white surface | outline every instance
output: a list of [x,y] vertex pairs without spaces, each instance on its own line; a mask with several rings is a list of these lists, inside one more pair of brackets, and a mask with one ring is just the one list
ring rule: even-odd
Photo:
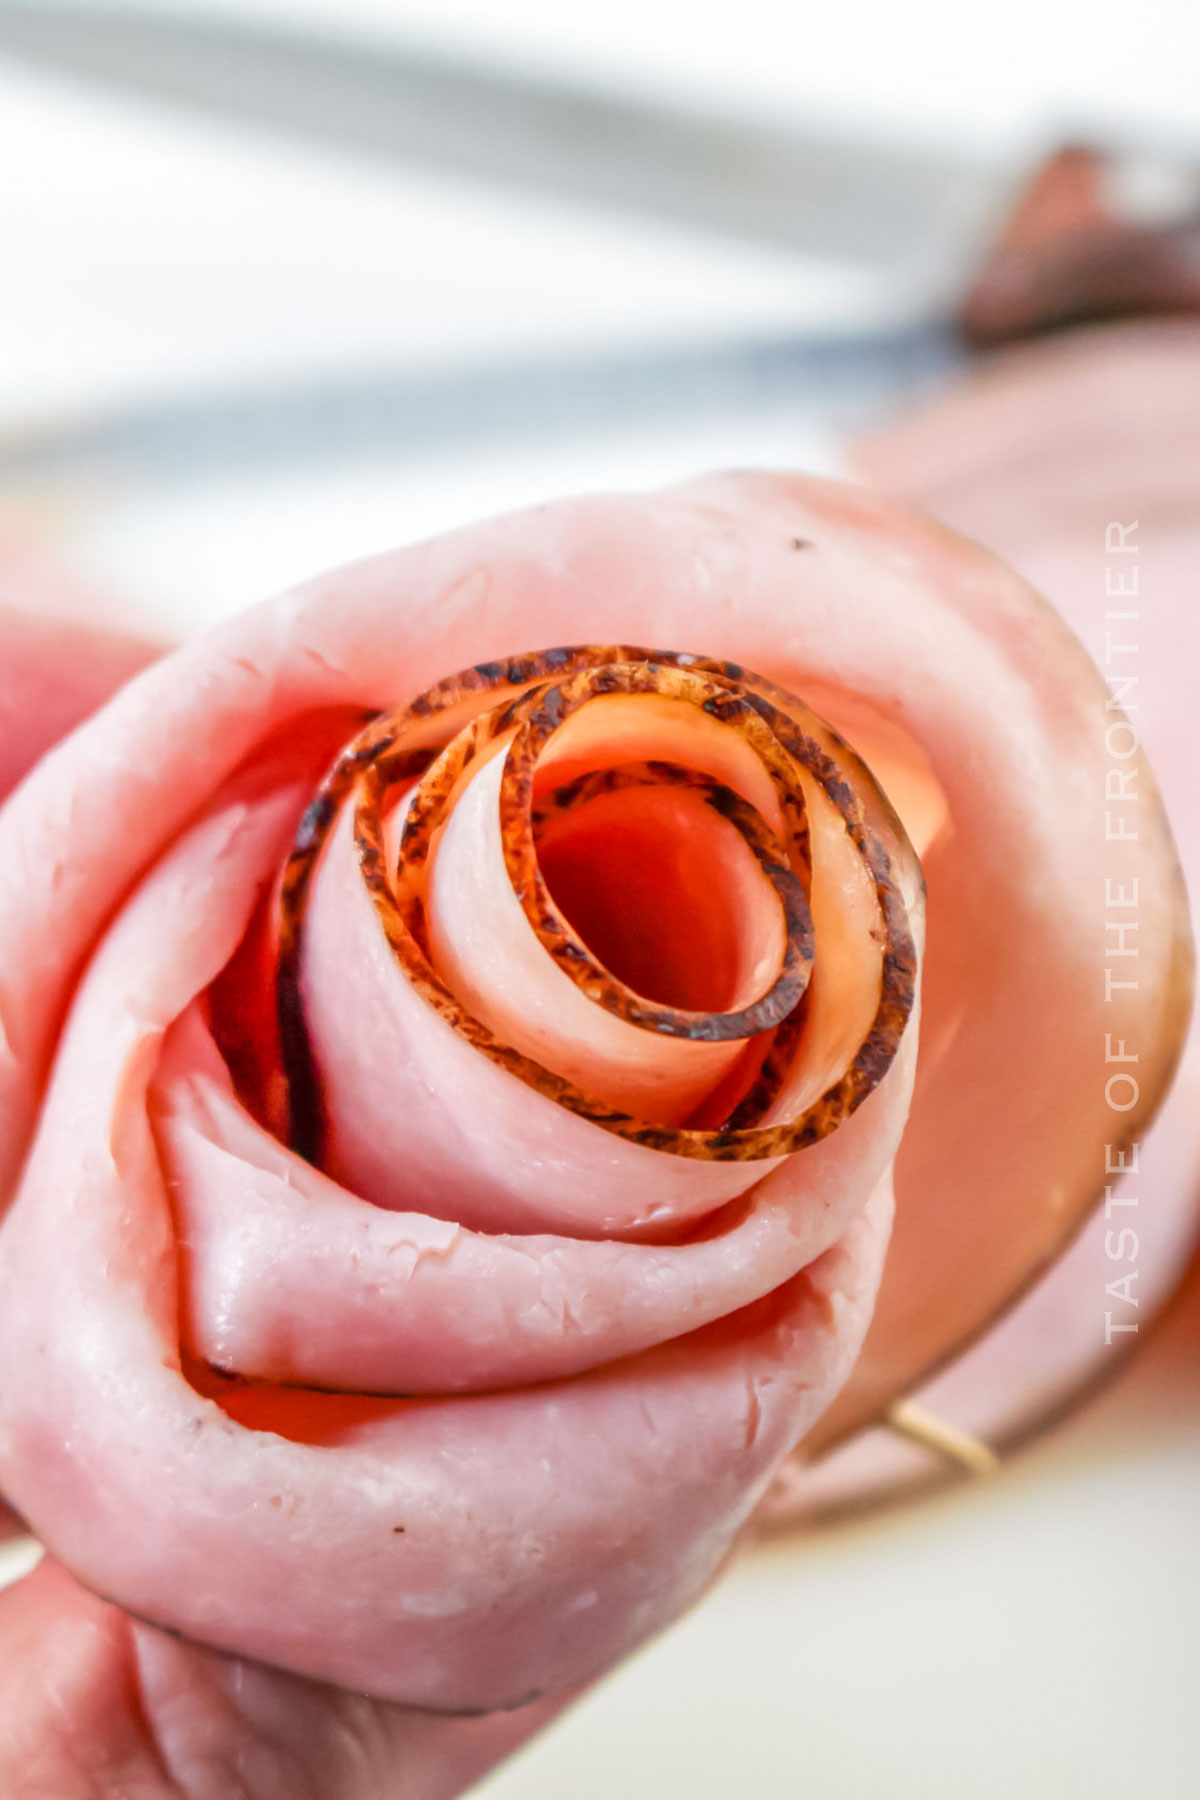
[[604,1685],[512,1764],[476,1789],[484,1800],[607,1800],[614,1795],[721,1800],[1033,1800],[1193,1800],[1200,1787],[1195,1678],[1200,1642],[1200,1565],[1193,1549],[1200,1470],[1193,1411],[1158,1439],[1125,1419],[1104,1434],[1085,1431],[1033,1456],[984,1492],[944,1497],[900,1516],[749,1554],[697,1612]]
[[140,0],[155,9],[335,22],[340,30],[406,36],[472,54],[483,53],[588,80],[614,81],[792,116],[798,108],[875,129],[896,127],[934,141],[948,132],[986,144],[1067,118],[1111,125],[1121,123],[1197,135],[1194,70],[1200,23],[1189,0],[1141,0],[1138,5],[1099,0],[1009,0],[1001,12],[951,0],[917,0],[904,7],[881,0],[848,0],[820,7],[775,0],[611,0],[602,5],[555,4],[555,0],[275,0]]
[[[1106,1409],[989,1491],[746,1560],[702,1609],[615,1677],[485,1790],[492,1800],[810,1797],[814,1800],[1187,1799],[1200,1790],[1194,1695],[1200,1586],[1195,1520],[1200,1471],[1197,1395],[1166,1405],[1151,1382],[1140,1398]],[[264,374],[410,360],[418,364],[547,345],[676,342],[741,327],[774,329],[851,304],[850,290],[788,261],[347,164],[180,123],[0,68],[0,429],[33,415]],[[1004,143],[1062,116],[1194,132],[1200,13],[1189,0],[1126,7],[1016,0],[997,13],[949,3],[917,8],[857,0],[822,8],[755,0],[729,5],[622,0],[584,9],[528,0],[343,0],[335,16],[364,29],[406,29],[589,76],[614,76],[783,113],[797,107],[931,136],[952,131]],[[716,460],[809,460],[830,448],[788,426],[740,419],[710,431],[435,463],[393,489],[391,477],[246,506],[235,486],[204,498],[205,512],[122,525],[102,492],[75,496],[62,513],[19,523],[130,585],[127,616],[165,630],[200,621],[333,556],[569,486],[660,481]],[[322,0],[261,0],[260,10],[332,15]],[[164,587],[175,544],[204,538],[205,548]]]
[[0,62],[0,425],[61,408],[80,410],[132,400],[164,388],[191,391],[217,382],[395,363],[426,369],[440,362],[662,342],[673,345],[741,331],[789,329],[809,316],[869,316],[873,297],[861,281],[832,270],[821,276],[780,253],[730,248],[689,233],[577,214],[562,206],[480,190],[467,183],[341,159],[126,103]]

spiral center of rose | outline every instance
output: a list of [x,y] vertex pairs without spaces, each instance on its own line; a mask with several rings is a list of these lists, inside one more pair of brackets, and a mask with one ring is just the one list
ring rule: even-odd
[[873,1088],[892,1058],[911,1005],[916,956],[883,844],[866,820],[871,778],[818,716],[782,690],[732,665],[678,652],[579,646],[478,665],[376,720],[345,750],[302,826],[284,884],[278,1001],[294,1145],[319,1161],[322,1127],[305,1001],[304,907],[326,837],[335,863],[352,854],[382,936],[415,993],[494,1064],[595,1124],[683,1156],[737,1160],[768,1159],[827,1132]]
[[694,790],[651,786],[601,794],[543,827],[538,843],[539,863],[552,898],[586,945],[616,979],[641,996],[672,1008],[702,1013],[729,1012],[747,1005],[769,986],[783,955],[783,931],[779,904],[737,829]]

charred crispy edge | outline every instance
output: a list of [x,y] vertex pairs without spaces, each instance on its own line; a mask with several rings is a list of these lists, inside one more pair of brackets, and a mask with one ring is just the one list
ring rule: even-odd
[[[742,729],[775,785],[791,839],[791,863],[752,807],[721,784],[708,782],[712,802],[746,835],[781,898],[787,936],[787,958],[779,980],[752,1007],[725,1014],[695,1013],[650,1001],[621,984],[595,957],[552,900],[538,867],[532,825],[533,769],[544,741],[578,706],[602,692],[689,694],[696,705],[724,697],[724,688],[656,665],[606,665],[578,670],[569,696],[556,684],[539,684],[470,721],[430,766],[409,806],[394,894],[399,920],[390,927],[419,949],[426,965],[432,966],[425,927],[423,883],[433,844],[459,786],[481,752],[512,733],[512,750],[530,743],[532,753],[520,756],[516,800],[510,775],[501,802],[508,874],[537,936],[562,969],[593,1001],[628,1022],[663,1035],[720,1042],[752,1037],[772,1028],[800,1004],[812,963],[812,925],[807,900],[810,872],[806,815],[786,757],[749,708]],[[392,761],[384,755],[368,790],[373,806],[382,806]],[[373,861],[375,853],[369,844],[363,854]]]
[[283,875],[279,900],[276,1005],[282,1069],[288,1098],[289,1142],[296,1153],[317,1164],[323,1150],[324,1118],[303,1001],[301,978],[303,920],[312,881],[327,835],[364,771],[385,760],[390,784],[422,774],[439,753],[445,740],[410,747],[399,741],[465,701],[477,698],[482,706],[506,689],[523,694],[532,683],[553,678],[580,665],[582,652],[570,646],[482,663],[436,683],[403,706],[367,719],[361,732],[340,752],[303,815]]
[[323,1129],[319,1087],[312,1058],[300,984],[300,970],[304,911],[320,852],[330,830],[362,769],[391,744],[394,733],[386,715],[368,719],[363,729],[339,755],[304,812],[283,871],[279,895],[276,982],[276,1011],[282,1068],[288,1097],[289,1141],[298,1154],[317,1162],[322,1148]]
[[[763,835],[764,843],[778,859],[780,851],[777,841],[766,829],[760,816],[737,795],[693,769],[656,760],[643,764],[620,765],[592,771],[546,793],[534,803],[532,819],[535,838],[540,841],[542,831],[575,804],[584,805],[601,793],[639,784],[645,778],[657,784],[685,784],[708,794],[710,803],[727,818],[733,810],[729,802],[746,809],[740,830],[754,850],[750,827]],[[722,1122],[742,1128],[759,1124],[792,1067],[808,1018],[812,964],[811,912],[808,903],[812,877],[806,814],[803,842],[793,842],[792,869],[802,869],[801,889],[808,926],[808,959],[803,970],[803,990],[795,1005],[775,1030],[765,1029],[754,1033],[763,1039],[758,1071],[745,1096]]]
[[[849,834],[871,876],[884,930],[880,999],[872,1024],[845,1077],[816,1102],[812,1112],[817,1136],[823,1136],[858,1106],[882,1079],[894,1057],[914,1003],[918,963],[917,953],[902,892],[888,853],[836,761],[796,723],[759,695],[754,703],[768,709],[781,739],[793,754],[809,768],[843,818]],[[756,1082],[728,1122],[734,1130],[757,1123],[775,1099],[793,1063],[803,1029],[803,1019],[790,1018],[779,1028]],[[902,853],[908,846],[902,827],[882,793],[876,787],[889,828],[894,828]],[[869,770],[850,752],[855,776],[875,786]],[[920,870],[914,852],[908,850],[915,872]],[[829,727],[823,727],[833,742],[841,744]],[[830,1123],[822,1125],[824,1109],[828,1108]]]
[[[848,833],[871,875],[884,930],[880,1001],[870,1029],[846,1074],[805,1113],[815,1129],[793,1147],[798,1148],[829,1133],[876,1088],[893,1059],[914,1004],[918,966],[917,952],[900,883],[883,840],[871,823],[855,785],[869,793],[899,856],[906,859],[917,890],[924,893],[920,866],[896,812],[857,753],[827,722],[782,687],[735,663],[691,656],[689,666],[736,686],[768,723],[789,754],[813,776],[844,821]],[[727,1123],[726,1130],[739,1131],[755,1126],[774,1100],[793,1063],[805,1025],[803,1011],[785,1020],[777,1032],[756,1082]]]
[[[698,1021],[689,1035],[717,1038],[719,1020],[739,1021],[743,1028],[727,1036],[757,1036],[797,1010],[807,991],[813,956],[813,928],[807,893],[811,873],[807,853],[807,835],[794,834],[790,858],[758,812],[736,792],[696,769],[656,758],[594,770],[547,791],[533,802],[529,818],[536,856],[554,822],[606,794],[638,788],[671,786],[685,788],[701,796],[714,811],[734,825],[780,899],[787,933],[783,967],[771,988],[751,1006],[730,1014],[693,1014],[684,1010],[638,1007],[623,1016],[656,1029],[656,1013],[665,1010],[675,1018]],[[580,953],[570,944],[564,950],[574,963]],[[613,1011],[618,1010],[607,997],[591,995]]]
[[[292,1116],[291,1145],[314,1161],[320,1156],[322,1133],[319,1094],[304,1015],[299,967],[304,909],[317,859],[334,820],[356,786],[355,836],[362,873],[389,942],[417,991],[469,1042],[523,1082],[598,1126],[646,1147],[699,1160],[761,1160],[786,1155],[830,1134],[873,1090],[890,1067],[915,997],[917,957],[906,908],[887,850],[842,771],[838,751],[868,783],[890,825],[895,818],[869,773],[826,725],[784,691],[730,662],[626,646],[564,647],[482,664],[439,683],[405,706],[378,718],[341,754],[303,818],[284,878],[280,909],[279,1014]],[[419,894],[410,887],[399,900],[388,882],[381,816],[383,798],[400,782],[439,761],[437,746],[408,747],[405,735],[468,698],[516,689],[482,721],[478,716],[459,733],[442,758],[459,776],[484,742],[530,717],[547,687],[580,670],[642,662],[706,675],[731,696],[711,707],[715,717],[744,699],[765,720],[788,753],[809,770],[845,822],[848,834],[872,875],[884,929],[880,1000],[871,1028],[844,1075],[795,1120],[767,1127],[731,1122],[715,1130],[659,1127],[602,1104],[498,1040],[463,1009],[440,981],[416,932]],[[418,845],[423,835],[416,804],[405,830],[406,865],[410,827]],[[750,1100],[761,1106],[761,1080]],[[819,742],[818,730],[833,747],[833,754]],[[753,1108],[745,1101],[734,1119]],[[897,822],[897,842],[907,843]]]
[[788,936],[784,969],[768,992],[746,1008],[724,1013],[698,1013],[649,1001],[617,980],[594,955],[555,902],[541,873],[532,823],[534,772],[550,737],[581,707],[600,696],[618,693],[667,697],[703,707],[726,690],[684,671],[651,663],[612,665],[579,671],[568,682],[541,688],[509,749],[501,782],[500,811],[504,856],[510,882],[534,933],[554,962],[594,1003],[627,1022],[659,1034],[713,1042],[752,1037],[777,1025],[794,1010],[807,986],[812,960],[812,926],[807,897],[810,875],[807,824],[803,799],[780,748],[750,710],[737,724],[774,785],[791,844],[786,854],[751,806],[722,784],[710,783],[710,799],[742,834],[780,897]]

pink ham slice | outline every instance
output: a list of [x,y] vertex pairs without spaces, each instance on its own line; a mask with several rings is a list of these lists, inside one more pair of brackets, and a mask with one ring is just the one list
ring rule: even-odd
[[[84,628],[65,617],[54,616],[65,600],[58,584],[26,559],[0,549],[0,801],[36,760],[156,654],[148,646],[112,631]],[[86,653],[80,654],[81,635],[86,643]]]
[[292,1677],[263,1665],[227,1659],[159,1631],[80,1589],[61,1567],[45,1560],[32,1576],[0,1595],[0,1636],[7,1651],[0,1666],[0,1696],[6,1724],[0,1743],[0,1789],[8,1800],[62,1800],[85,1791],[153,1800],[178,1800],[179,1794],[228,1794],[234,1779],[249,1800],[302,1795],[371,1800],[398,1790],[429,1800],[453,1800],[562,1708],[562,1695],[511,1712],[473,1718],[452,1718],[369,1702],[364,1696]]
[[[0,545],[0,802],[42,755],[158,653],[148,645],[107,630],[82,626],[66,615],[73,607],[79,611],[80,598],[31,557]],[[25,1524],[0,1501],[0,1539],[21,1533]]]
[[[981,554],[871,499],[817,483],[735,478],[655,499],[579,503],[492,525],[328,578],[177,653],[48,758],[0,816],[5,1018],[4,1143],[14,1171],[34,1139],[0,1243],[0,1464],[16,1498],[69,1567],[134,1610],[237,1652],[425,1705],[495,1706],[588,1677],[679,1610],[708,1581],[781,1460],[847,1376],[874,1299],[891,1208],[890,1169],[912,1069],[908,1046],[873,1096],[833,1133],[767,1174],[743,1203],[714,1187],[684,1211],[707,1222],[670,1240],[596,1237],[607,1218],[571,1192],[573,1131],[582,1169],[627,1156],[634,1228],[662,1193],[721,1168],[607,1133],[507,1075],[511,1119],[553,1111],[563,1175],[521,1216],[530,1184],[488,1164],[490,1118],[470,1103],[451,1122],[491,1195],[487,1214],[468,1219],[475,1174],[418,1218],[347,1191],[340,1167],[300,1168],[237,1099],[197,1004],[234,952],[289,843],[316,761],[340,735],[327,723],[412,695],[454,667],[525,644],[637,636],[743,660],[796,691],[821,688],[879,745],[896,795],[919,803],[940,938],[934,949],[933,1083],[916,1089],[918,1132],[900,1220],[923,1293],[921,1355],[988,1316],[1036,1256],[1054,1249],[1091,1180],[1076,1142],[1100,1117],[1073,1079],[1100,1019],[1089,979],[1101,938],[1084,895],[1097,855],[1073,805],[1104,779],[1088,726],[1098,678],[1021,584]],[[1179,917],[1169,846],[1148,790],[1136,867],[1158,947],[1120,1027],[1143,1033],[1147,1107],[1168,1065]],[[365,980],[346,914],[307,970],[308,997],[350,992],[368,1031],[396,972],[378,936],[361,942],[386,982]],[[373,1095],[346,1086],[364,1145],[411,1096],[383,1067]],[[344,1251],[349,1283],[308,1345],[305,1314],[321,1305],[321,1220],[331,1289]],[[463,1316],[462,1282],[478,1267],[494,1286],[476,1321]],[[257,1299],[290,1283],[297,1311],[255,1318]],[[1031,1016],[1042,1024],[1035,1053],[1015,1065]],[[999,980],[1000,921],[1018,928]],[[339,881],[333,838],[317,881]],[[971,1151],[1005,1143],[1003,1169]],[[411,1298],[423,1331],[396,1318]],[[60,1030],[76,969],[87,969]]]
[[[1161,784],[1193,900],[1200,891],[1200,813],[1195,790],[1196,736],[1192,673],[1200,663],[1200,616],[1193,601],[1200,549],[1200,330],[1193,323],[1164,321],[1086,331],[1007,353],[944,397],[857,444],[854,461],[863,476],[987,544],[1044,592],[1102,665],[1106,628],[1138,643],[1138,651],[1115,656],[1110,670],[1139,676],[1128,696],[1144,748]],[[1108,1220],[1098,1212],[1066,1255],[995,1330],[914,1393],[920,1405],[1000,1449],[1016,1447],[1055,1422],[1127,1365],[1128,1356],[1151,1337],[1200,1236],[1200,1045],[1193,1027],[1179,1075],[1158,1121],[1140,1139],[1136,1173],[1110,1176],[1115,1196]],[[772,1498],[768,1516],[780,1526],[945,1479],[955,1466],[883,1432],[873,1431],[811,1469],[794,1468]],[[900,1373],[908,1324],[888,1279],[866,1354]],[[1136,557],[1105,554],[1108,525],[1136,521]],[[1142,603],[1106,596],[1106,566],[1114,586],[1129,585],[1131,564],[1138,564]],[[1136,1309],[1105,1292],[1136,1266]],[[1139,1325],[1105,1342],[1105,1311],[1120,1325]],[[1119,1233],[1136,1229],[1138,1254],[1131,1263]],[[1140,620],[1110,621],[1105,612],[1140,609]]]
[[[281,856],[297,809],[294,790],[272,788],[268,797],[239,793],[181,838],[138,892],[93,960],[66,1031],[22,1193],[7,1223],[3,1291],[6,1340],[24,1344],[21,1405],[6,1405],[6,1456],[14,1496],[68,1567],[137,1614],[184,1627],[199,1640],[377,1695],[450,1710],[514,1705],[545,1689],[577,1685],[695,1597],[709,1579],[783,1454],[848,1372],[876,1287],[892,1204],[887,1175],[836,1248],[752,1308],[567,1384],[412,1403],[291,1390],[235,1389],[223,1410],[189,1384],[179,1366],[174,1243],[166,1184],[147,1118],[146,1089],[161,1032],[231,953],[257,887]],[[54,1263],[59,1273],[50,1294],[27,1276]],[[145,955],[152,920],[162,960]],[[54,1358],[35,1356],[41,1341],[55,1343]]]
[[432,1394],[557,1379],[631,1355],[736,1311],[780,1286],[842,1238],[868,1194],[885,1178],[911,1092],[916,1036],[907,1038],[891,1076],[840,1130],[761,1179],[746,1204],[720,1215],[704,1234],[673,1244],[509,1234],[491,1236],[423,1214],[386,1211],[363,1201],[284,1149],[238,1106],[223,1063],[195,1013],[178,1025],[157,1081],[162,1100],[154,1119],[186,1252],[184,1339],[192,1353],[221,1368],[265,1379],[371,1393]]

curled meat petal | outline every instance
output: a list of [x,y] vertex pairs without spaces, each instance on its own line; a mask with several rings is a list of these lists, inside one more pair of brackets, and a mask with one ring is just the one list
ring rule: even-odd
[[[919,892],[906,844],[866,822],[835,756],[782,716],[738,667],[696,673],[699,659],[658,652],[563,650],[497,664],[508,681],[518,672],[535,685],[472,721],[435,761],[405,808],[396,881],[389,880],[381,809],[390,784],[412,773],[408,731],[428,735],[430,717],[494,675],[474,669],[370,728],[343,754],[299,840],[285,883],[285,946],[281,966],[285,1059],[292,1076],[293,1141],[324,1154],[332,1172],[384,1206],[422,1201],[437,1214],[487,1226],[567,1224],[582,1235],[641,1234],[702,1215],[760,1179],[764,1164],[825,1136],[867,1096],[889,1065],[914,1000]],[[573,772],[590,745],[603,767],[621,769],[627,752],[670,743],[694,759],[710,760],[710,738],[725,758],[754,746],[762,791],[791,816],[792,857],[766,832],[757,844],[788,930],[777,977],[760,997],[740,1009],[697,1012],[647,1000],[598,962],[536,879],[537,858],[511,790],[532,789],[537,747],[558,750],[551,768]],[[694,1055],[757,1039],[760,1051],[747,1076],[755,1088],[712,1129],[677,1123],[656,1108],[703,1104],[722,1067]],[[435,952],[448,904],[436,874],[445,861],[460,867],[450,981]],[[523,980],[538,935],[571,981]],[[824,924],[812,1006],[804,1009],[814,933],[799,866]],[[491,975],[495,964],[525,1007],[515,1021]],[[738,929],[762,963],[756,915],[741,908]],[[559,1058],[552,1069],[524,1052],[540,1035]],[[808,812],[820,821],[820,855],[810,864]],[[722,818],[739,820],[736,798],[718,786]],[[661,1151],[707,1165],[702,1171],[663,1163]],[[612,1103],[606,1091],[615,1080],[636,1112]],[[622,1141],[575,1127],[564,1108]],[[388,1104],[395,1092],[421,1095],[420,1106]],[[857,785],[887,807],[861,768]],[[381,956],[380,921],[395,958]],[[510,1077],[533,1090],[522,1099]]]
[[[91,965],[65,1037],[22,1195],[6,1224],[4,1330],[24,1342],[21,1407],[7,1410],[5,1452],[15,1497],[71,1568],[136,1613],[185,1628],[196,1638],[345,1685],[449,1710],[516,1704],[535,1691],[585,1680],[702,1588],[784,1452],[844,1375],[869,1311],[891,1212],[888,1174],[836,1246],[752,1307],[562,1386],[547,1384],[419,1402],[189,1379],[180,1357],[170,1191],[154,1143],[146,1097],[161,1033],[227,957],[246,903],[282,851],[297,808],[294,788],[257,801],[232,798],[181,839],[127,907]],[[59,1269],[49,1293],[14,1280],[14,1270]],[[150,921],[160,953],[146,959]]]
[[195,1013],[183,1020],[160,1071],[155,1125],[173,1195],[187,1274],[183,1340],[195,1357],[254,1378],[364,1392],[436,1393],[559,1378],[634,1353],[749,1305],[807,1266],[843,1236],[867,1194],[884,1178],[911,1089],[916,1037],[906,1037],[891,1077],[838,1132],[761,1179],[747,1200],[720,1211],[704,1234],[673,1244],[482,1233],[423,1214],[392,1212],[367,1204],[289,1152],[237,1105],[225,1067]]

